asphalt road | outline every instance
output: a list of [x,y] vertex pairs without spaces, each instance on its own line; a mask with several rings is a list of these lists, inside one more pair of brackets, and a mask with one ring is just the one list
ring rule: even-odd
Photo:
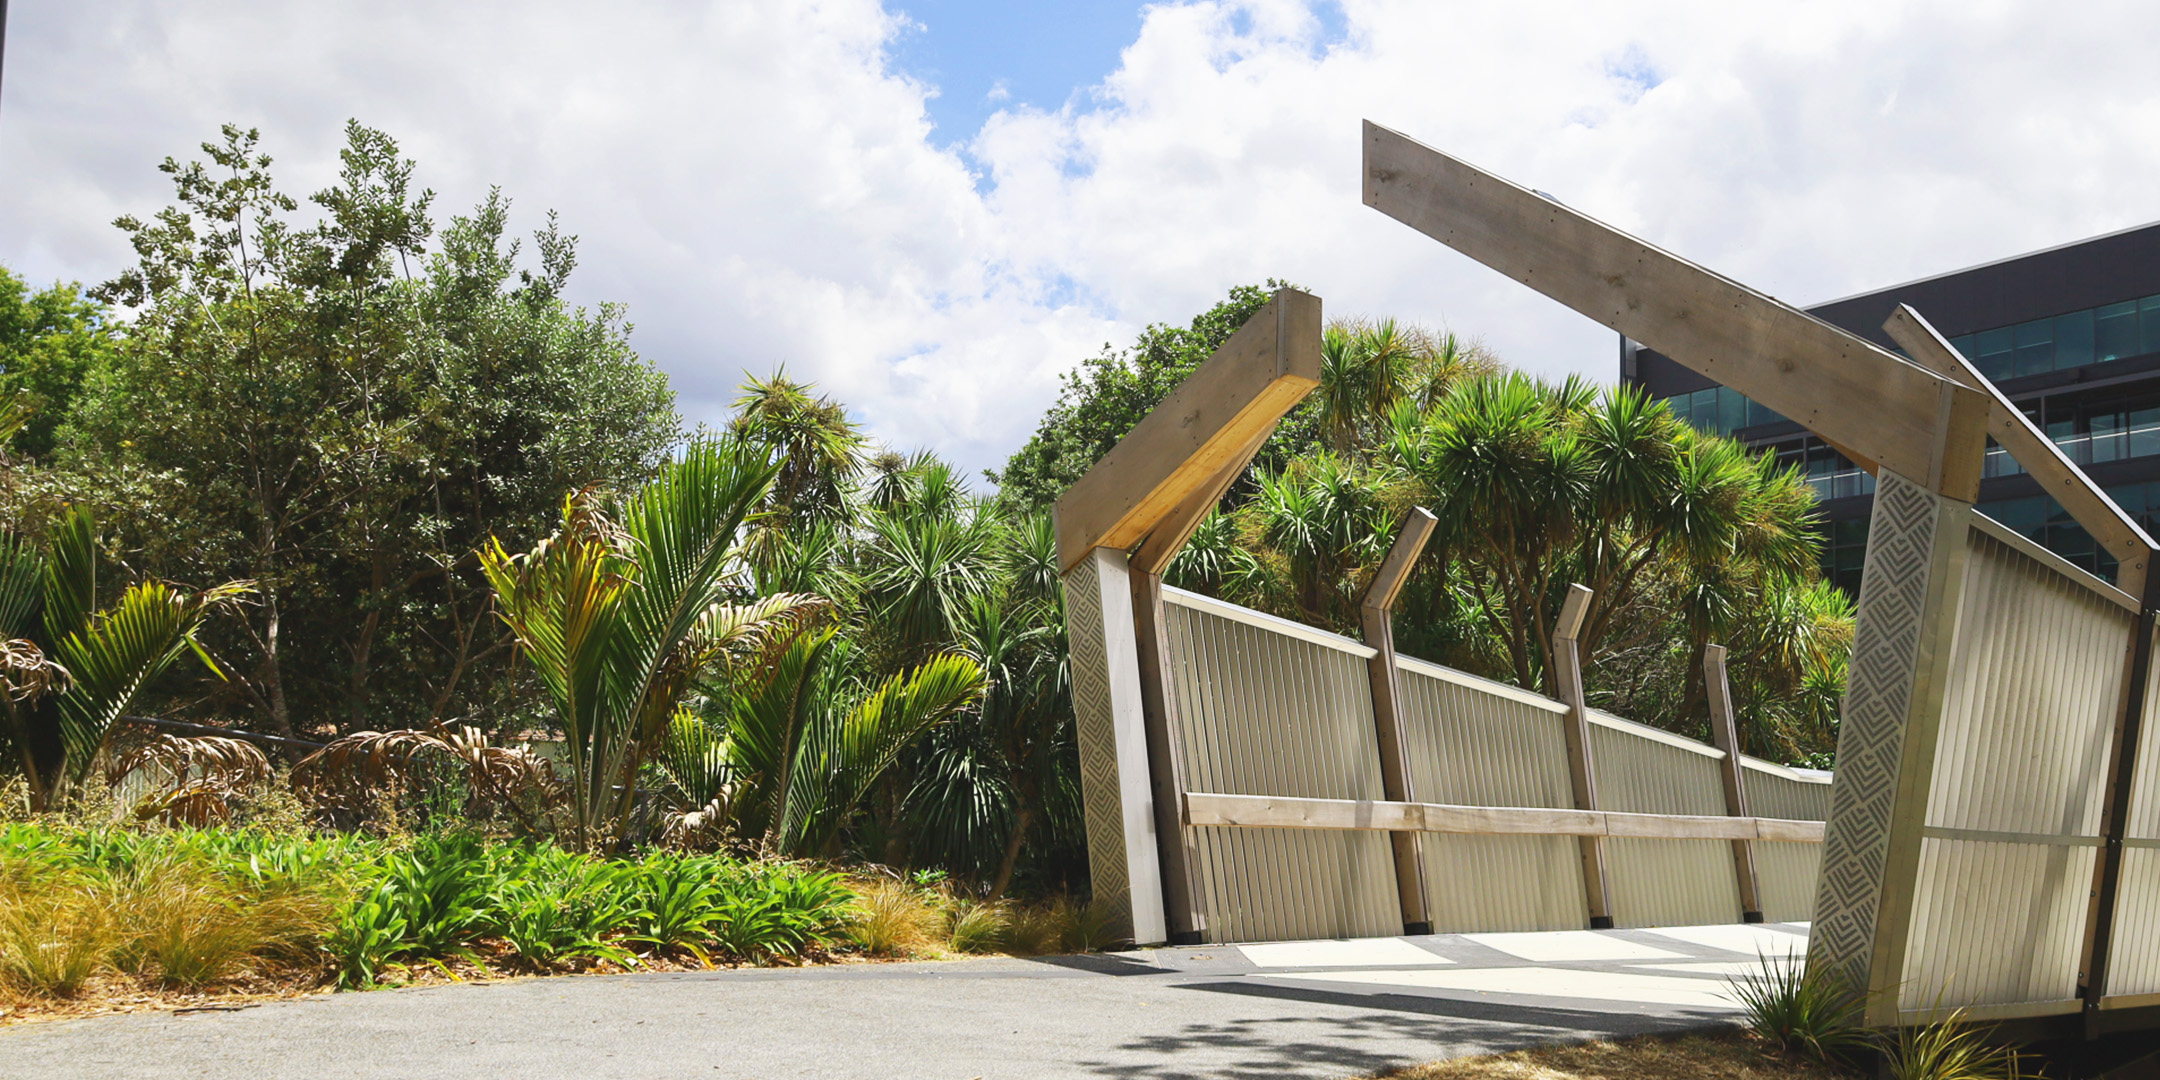
[[1341,968],[1300,973],[1259,968],[1232,946],[1120,955],[555,978],[320,996],[231,1012],[118,1016],[0,1029],[0,1076],[128,1080],[309,1077],[462,1078],[832,1078],[873,1080],[1051,1078],[1340,1078],[1424,1061],[1560,1041],[1705,1026],[1731,1016],[1723,1009],[1365,983]]

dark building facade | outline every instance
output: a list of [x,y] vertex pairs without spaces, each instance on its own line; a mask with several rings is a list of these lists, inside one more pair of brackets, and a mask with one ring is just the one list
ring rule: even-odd
[[[2160,534],[2160,222],[1821,304],[1807,309],[1812,315],[1896,351],[1881,325],[1899,302],[1917,309],[2149,532]],[[1821,499],[1826,522],[1825,572],[1842,587],[1856,594],[1875,480],[1799,425],[1651,350],[1621,342],[1621,380],[1671,404],[1676,413],[1699,428],[1733,436],[1803,468]],[[2085,568],[2113,580],[2114,562],[2014,461],[1990,442],[1978,509]]]

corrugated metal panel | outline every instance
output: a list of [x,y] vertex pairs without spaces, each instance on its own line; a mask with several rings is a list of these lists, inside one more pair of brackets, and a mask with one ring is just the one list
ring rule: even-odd
[[1812,920],[1823,845],[1816,843],[1757,842],[1754,847],[1759,896],[1766,922],[1803,922]]
[[1828,820],[1830,784],[1798,780],[1749,767],[1743,773],[1750,811],[1756,816],[1802,820]]
[[[1737,922],[1742,918],[1730,842],[1713,840],[1630,840],[1606,841],[1611,910],[1616,926],[1627,927]],[[1726,811],[1720,773],[1722,753],[1701,744],[1679,745],[1683,741],[1667,733],[1645,734],[1599,714],[1590,731],[1600,808],[1614,811],[1722,816]]]
[[2097,847],[1967,841],[1923,838],[1900,1008],[1923,1012],[1966,1005],[2058,1001],[2076,996],[2076,970]]
[[[1489,806],[1569,807],[1572,801],[1562,721],[1565,709],[1557,703],[1512,687],[1502,687],[1422,661],[1400,658],[1401,711],[1410,796],[1417,801]],[[1428,834],[1421,837],[1430,915],[1436,932],[1458,932],[1575,929],[1586,925],[1587,913],[1577,842],[1567,837],[1472,836]]]
[[[1334,644],[1315,630],[1293,635],[1269,625],[1273,620],[1166,589],[1165,628],[1190,791],[1343,799],[1383,799],[1367,672],[1354,643]],[[1373,832],[1325,832],[1290,829],[1196,829],[1195,835],[1209,942],[1399,934],[1401,923],[1387,835]]]
[[[2160,993],[2160,851],[2150,847],[2126,846],[2118,890],[2108,983],[2109,996]],[[2125,825],[2125,837],[2134,840],[2160,841],[2160,678],[2148,679],[2139,761],[2135,769],[2130,810]]]
[[[2134,617],[2061,571],[1977,529],[1972,532],[1926,820],[1930,828],[2069,839],[2097,837],[2106,757]],[[2095,847],[1931,835],[1923,844],[1900,1008],[1908,1009],[2057,1000],[2072,998]]]

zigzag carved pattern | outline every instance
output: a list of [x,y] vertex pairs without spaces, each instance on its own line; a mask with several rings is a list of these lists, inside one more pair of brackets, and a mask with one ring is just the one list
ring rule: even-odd
[[1837,749],[1837,769],[1825,839],[1809,953],[1810,967],[1843,969],[1859,985],[1866,985],[1879,911],[1889,835],[1926,602],[1932,552],[1936,539],[1938,497],[1888,470],[1882,471],[1871,520],[1854,643]]
[[1093,895],[1116,904],[1125,933],[1130,933],[1130,894],[1113,716],[1110,693],[1100,574],[1092,556],[1067,573],[1063,581],[1077,741],[1080,760],[1084,820]]

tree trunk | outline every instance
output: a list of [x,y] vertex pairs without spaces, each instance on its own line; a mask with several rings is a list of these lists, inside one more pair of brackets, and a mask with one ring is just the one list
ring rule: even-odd
[[996,876],[986,899],[991,902],[1002,899],[1010,884],[1025,837],[1031,827],[1034,815],[1032,805],[1024,803],[1019,810]]

